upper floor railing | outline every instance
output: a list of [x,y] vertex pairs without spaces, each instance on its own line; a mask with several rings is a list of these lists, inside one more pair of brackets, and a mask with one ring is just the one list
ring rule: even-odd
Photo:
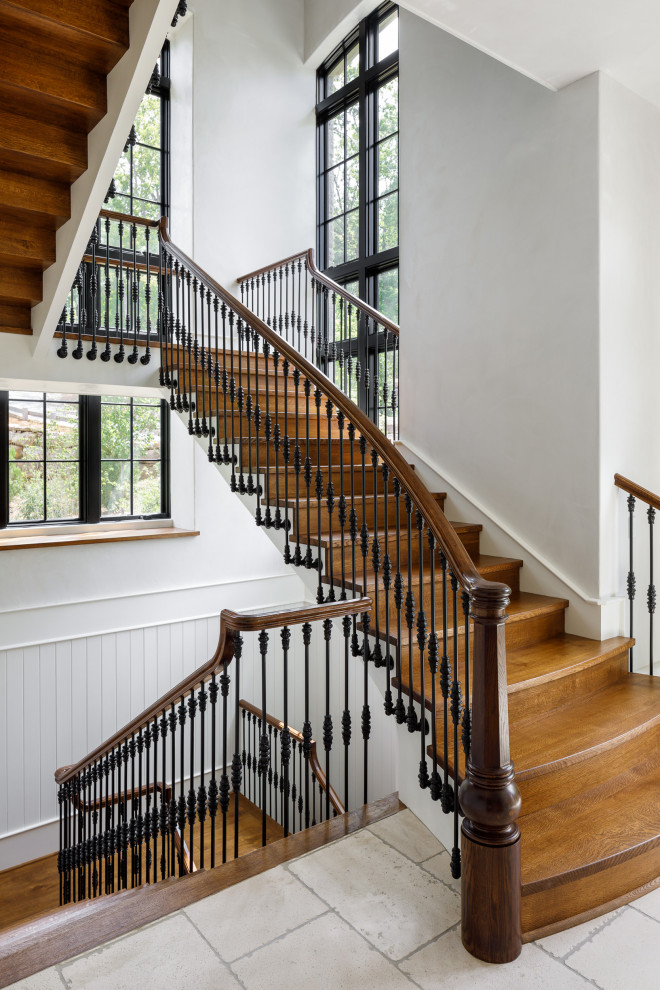
[[397,440],[399,433],[399,369],[398,364],[399,328],[397,324],[320,271],[315,264],[312,248],[239,277],[242,302],[324,373],[371,418],[390,439]]

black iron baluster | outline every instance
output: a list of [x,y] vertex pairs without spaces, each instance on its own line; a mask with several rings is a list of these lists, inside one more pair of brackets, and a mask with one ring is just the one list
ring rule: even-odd
[[443,698],[443,781],[441,799],[442,810],[446,815],[453,810],[453,793],[448,781],[449,743],[448,731],[449,705],[450,673],[448,650],[448,604],[447,581],[447,560],[444,553],[440,550],[440,558],[442,578],[443,650],[440,669],[440,685]]
[[[372,554],[372,564],[374,572],[374,589],[375,641],[371,658],[376,668],[384,666],[380,636],[379,597],[379,578],[381,566],[381,553],[380,542],[378,538],[379,520],[378,475],[379,458],[376,450],[372,449],[371,454],[373,473],[373,493],[372,498],[374,517],[373,525]],[[368,594],[366,583],[363,594]]]
[[[328,400],[326,404],[327,428],[328,474],[326,494],[328,514],[328,525],[329,531],[327,556],[329,564],[329,589],[327,597],[327,601],[335,601],[333,547],[333,516],[335,500],[334,486],[332,480],[332,428],[333,406],[332,402]],[[321,549],[319,544],[319,561],[322,561]],[[319,564],[319,574],[322,568]]]
[[237,395],[237,389],[234,368],[234,325],[235,315],[232,309],[229,310],[230,363],[229,388],[229,395],[231,406],[231,472],[230,487],[232,492],[236,492],[238,488],[236,477],[236,465],[237,461],[236,454],[235,408]]
[[116,328],[119,332],[119,349],[114,356],[115,363],[122,363],[125,355],[124,340],[124,300],[125,288],[124,283],[123,236],[124,222],[120,220],[118,224],[119,244],[119,262],[117,268],[117,274],[118,282],[117,287],[118,315]]
[[138,352],[137,341],[140,328],[139,305],[139,279],[137,261],[137,227],[134,222],[131,226],[131,234],[133,250],[132,267],[130,283],[131,293],[132,326],[133,332],[133,346],[132,351],[128,358],[128,363],[134,365],[138,359]]
[[[219,298],[214,294],[213,299],[214,321],[214,332],[215,354],[213,366],[213,380],[215,387],[215,453],[213,458],[217,464],[223,462],[220,440],[220,393],[221,367],[219,353],[219,327],[218,323],[219,303]],[[211,435],[209,446],[209,460],[212,460],[212,437]]]
[[459,619],[458,598],[458,581],[452,571],[451,576],[453,619],[453,677],[451,691],[451,712],[454,730],[453,746],[454,752],[454,799],[453,804],[454,826],[454,843],[451,856],[451,868],[452,876],[457,880],[460,876],[461,863],[460,858],[458,817],[459,813],[459,806],[458,795],[460,756],[459,747],[459,727],[461,719],[462,707],[461,687],[458,668]]
[[[301,309],[301,287],[302,267],[303,267],[301,258],[299,258],[297,267],[298,279],[298,304],[296,317],[297,333],[297,349],[300,353],[301,343],[301,330],[302,326]],[[292,322],[294,315],[292,311]]]
[[234,742],[234,753],[232,759],[231,779],[234,796],[234,858],[238,858],[239,852],[239,800],[242,776],[241,771],[241,758],[239,754],[240,740],[240,721],[239,712],[240,690],[240,664],[243,647],[243,639],[238,633],[233,636],[233,653],[235,664],[235,701],[234,724],[235,737]]
[[293,374],[295,405],[295,440],[293,461],[295,474],[295,527],[296,531],[295,540],[295,549],[293,557],[293,563],[298,566],[302,566],[303,560],[300,543],[300,476],[302,468],[302,457],[300,445],[299,426],[299,413],[300,395],[299,391],[300,377],[300,372],[298,368],[294,368]]
[[[177,717],[174,702],[172,702],[169,714],[169,722],[171,745],[171,782],[169,816],[169,823],[170,839],[168,855],[168,876],[176,876],[176,840],[177,820],[176,787],[176,741]],[[182,763],[181,772],[183,779],[183,765]]]
[[[66,358],[68,351],[68,347],[66,338],[67,326],[67,307],[65,306],[62,312],[58,326],[58,331],[62,333],[61,343],[56,352],[57,356],[62,359]],[[71,297],[71,293],[68,298],[69,300]]]
[[[426,759],[426,714],[425,677],[425,653],[427,638],[427,623],[424,605],[424,573],[423,530],[424,522],[421,512],[416,512],[419,563],[418,572],[419,598],[419,605],[417,617],[417,640],[419,651],[420,685],[420,715],[419,719],[420,739],[420,763],[418,779],[421,789],[427,789],[429,782],[429,777]],[[413,685],[411,680],[411,697]]]
[[[192,276],[190,271],[185,271],[185,278],[186,292],[184,292],[184,312],[187,298],[187,329],[184,340],[187,368],[187,390],[184,383],[184,408],[189,413],[187,426],[189,435],[195,435],[195,427],[192,415],[196,408],[196,389],[193,393],[192,376],[193,350],[193,321],[191,292]],[[195,362],[195,376],[197,372],[196,361]]]
[[283,799],[282,801],[284,838],[289,835],[289,766],[291,755],[291,741],[288,716],[288,656],[290,647],[291,635],[289,627],[285,625],[281,631],[281,638],[283,653],[283,717],[284,725],[281,735],[281,756],[283,783]]
[[[77,292],[78,302],[78,321],[77,344],[72,353],[72,357],[76,360],[80,360],[83,355],[83,349],[82,338],[84,317],[83,296],[84,289],[83,278],[84,266],[81,264],[78,269],[74,280],[72,294],[74,290]],[[74,308],[72,304],[71,310],[72,318]],[[73,333],[73,319],[72,321],[72,335]]]
[[[145,246],[146,262],[145,285],[146,318],[147,322],[146,345],[145,351],[143,355],[140,359],[140,363],[144,366],[149,364],[151,356],[151,281],[150,258],[150,226],[145,226]],[[166,358],[167,354],[167,350],[164,339],[161,344],[161,350]]]
[[[288,320],[283,312],[283,269],[281,266],[276,272],[274,276],[276,279],[279,272],[279,316],[276,323],[278,325],[280,337],[284,336],[283,331],[283,325],[285,322],[288,330]],[[275,289],[275,306],[276,304],[276,287]],[[288,265],[287,267],[287,273],[288,271]]]
[[248,436],[247,444],[248,446],[248,475],[246,487],[247,494],[251,496],[255,495],[256,491],[252,468],[252,425],[254,401],[251,386],[251,370],[253,350],[250,346],[251,341],[256,337],[255,331],[246,324],[246,358],[247,380],[246,412]]
[[325,713],[323,723],[323,740],[326,758],[325,811],[326,820],[330,815],[330,788],[331,784],[330,765],[330,757],[333,740],[333,722],[330,710],[330,659],[332,628],[333,624],[331,619],[326,619],[323,624],[325,645]]
[[185,792],[185,727],[187,715],[187,710],[184,696],[182,695],[177,709],[180,732],[179,742],[180,746],[180,780],[179,797],[177,807],[177,821],[180,845],[179,870],[179,876],[183,876],[186,871],[185,856],[186,797]]
[[[202,682],[198,694],[198,706],[200,714],[200,783],[197,794],[197,816],[199,824],[199,847],[200,869],[205,869],[205,823],[207,808],[207,793],[205,785],[205,715],[208,699],[208,695]],[[192,847],[191,849],[191,860],[192,858]]]
[[[272,774],[272,781],[274,797],[274,815],[273,812],[273,806],[271,802],[271,815],[275,820],[279,822],[278,813],[278,786],[279,782],[278,765],[278,741],[279,733],[277,728],[275,728],[274,735],[274,754],[271,763],[271,768],[268,775]],[[271,725],[269,728],[269,734],[272,727]],[[270,752],[273,753],[273,747]]]
[[303,330],[304,346],[304,355],[306,359],[308,355],[308,338],[309,334],[308,313],[308,285],[309,263],[307,257],[305,259],[305,295],[304,318]]
[[160,875],[162,881],[168,875],[167,860],[170,846],[169,839],[169,810],[167,780],[167,743],[168,723],[167,712],[163,710],[159,721],[161,745],[162,782],[159,823],[161,840]]
[[138,731],[137,744],[138,768],[138,802],[136,828],[136,835],[135,839],[136,843],[138,860],[137,861],[137,882],[140,887],[142,884],[142,869],[143,855],[142,846],[145,830],[142,803],[143,763],[144,741],[143,729]]
[[249,800],[251,800],[251,776],[249,772],[251,769],[250,729],[250,716],[244,708],[242,714],[243,745],[242,756],[242,763],[244,778],[245,793]]
[[344,708],[342,714],[342,740],[344,748],[344,785],[345,797],[344,806],[347,811],[349,807],[349,748],[351,740],[351,714],[349,704],[349,651],[352,626],[350,615],[345,615],[342,621],[342,628],[344,639]]
[[238,412],[239,438],[239,447],[238,462],[239,472],[237,486],[237,491],[241,494],[246,494],[246,488],[244,470],[243,436],[244,406],[245,391],[243,387],[243,348],[244,326],[243,320],[239,317],[237,321],[238,355],[238,386],[236,390],[236,401]]
[[223,361],[222,380],[223,402],[223,431],[224,441],[222,459],[222,463],[226,465],[230,464],[230,457],[228,445],[228,422],[227,399],[229,388],[229,375],[227,367],[227,348],[226,337],[227,307],[224,301],[221,305],[222,331],[222,341]]
[[[269,761],[267,776],[268,776],[268,800],[269,816],[273,818],[272,797],[272,785],[273,781],[272,768],[272,760],[269,755]],[[269,754],[272,755],[272,725],[268,724]],[[264,728],[265,730],[265,723]]]
[[296,757],[297,743],[295,737],[292,740],[292,754],[293,778],[291,792],[291,806],[292,810],[291,819],[291,834],[296,834],[296,800],[298,791],[296,781]]
[[431,797],[435,802],[440,799],[442,787],[441,779],[438,772],[437,751],[437,678],[439,651],[436,620],[435,577],[435,555],[436,549],[435,536],[429,528],[427,535],[429,549],[430,569],[430,604],[431,630],[428,646],[428,660],[431,679],[431,708],[432,770],[429,783]]
[[255,456],[256,493],[257,497],[257,504],[255,512],[255,519],[257,526],[263,525],[263,518],[261,504],[264,491],[264,487],[261,481],[260,468],[260,438],[261,416],[261,408],[259,400],[259,363],[260,337],[255,333],[253,342],[255,367],[255,391],[256,403],[254,407]]
[[385,713],[389,716],[394,713],[391,686],[391,672],[393,665],[390,648],[391,642],[390,619],[390,594],[392,583],[392,570],[389,549],[389,492],[388,488],[389,476],[389,467],[384,461],[381,466],[381,472],[383,480],[384,498],[384,542],[385,552],[383,562],[383,583],[385,598],[385,644],[386,688],[384,704]]
[[[209,687],[209,693],[211,721],[211,777],[208,790],[208,808],[210,820],[210,867],[215,868],[216,842],[216,820],[218,805],[218,795],[216,749],[217,705],[219,686],[214,671]],[[226,777],[226,725],[223,719],[223,771]],[[202,764],[202,773],[204,768]]]
[[259,634],[258,639],[261,658],[261,694],[262,706],[261,729],[259,744],[259,772],[261,776],[262,836],[262,846],[266,846],[267,836],[267,776],[270,765],[270,745],[267,730],[266,670],[266,662],[269,637],[267,631],[263,630]]
[[[305,819],[305,828],[309,828],[310,820],[310,767],[309,762],[311,754],[312,730],[309,715],[310,648],[312,628],[310,622],[305,622],[302,627],[302,632],[304,648],[304,720],[302,733],[303,737],[303,754],[305,761],[305,795],[304,799]],[[301,770],[300,785],[302,792],[302,772]]]
[[260,799],[260,790],[257,786],[258,757],[257,732],[257,717],[254,713],[252,716],[252,738],[250,750],[252,754],[252,787],[255,803],[259,805]]
[[270,412],[269,371],[268,362],[271,351],[270,344],[265,339],[263,345],[266,404],[266,410],[264,420],[264,434],[266,450],[266,477],[265,492],[266,506],[263,525],[267,528],[271,528],[273,524],[271,509],[271,485],[270,462],[270,444],[272,433],[272,420]]
[[289,434],[289,394],[288,390],[290,363],[286,358],[282,365],[282,371],[284,382],[284,405],[285,429],[283,441],[284,479],[284,497],[285,513],[284,524],[285,536],[284,559],[285,563],[291,563],[293,559],[290,548],[290,531],[291,527],[289,497],[289,479],[291,444]]
[[[306,453],[304,465],[304,479],[306,490],[306,503],[307,537],[306,542],[307,546],[304,563],[307,569],[311,569],[313,565],[311,546],[310,522],[311,512],[310,492],[312,476],[312,469],[310,453],[309,412],[309,402],[311,391],[311,383],[306,377],[303,384],[305,399],[305,429],[304,433],[306,446]],[[318,549],[320,554],[320,546]]]
[[[340,548],[341,582],[340,600],[346,600],[347,594],[346,590],[345,545],[345,530],[347,518],[347,504],[345,495],[344,474],[344,435],[345,417],[343,412],[337,409],[337,420],[339,435],[339,480],[338,521],[340,528]],[[334,549],[331,544],[329,550],[332,569],[332,560]],[[332,460],[329,454],[329,472],[332,473]]]
[[106,218],[104,223],[105,233],[105,268],[104,283],[105,305],[105,346],[100,358],[104,362],[108,362],[111,356],[110,339],[110,305],[111,287],[110,264],[110,219]]
[[[353,596],[357,595],[356,580],[356,546],[358,531],[357,514],[355,504],[355,451],[354,447],[355,437],[355,425],[349,421],[347,430],[350,446],[350,502],[349,525],[349,534],[351,542],[351,585]],[[352,652],[355,657],[359,656],[359,647],[357,633],[357,619],[353,616],[352,625],[353,629],[352,638]]]
[[[629,569],[627,577],[627,594],[629,601],[629,635],[632,640],[634,633],[634,602],[636,591],[636,580],[634,571],[633,552],[634,513],[636,501],[634,495],[629,495],[627,499],[627,504],[629,515]],[[633,673],[633,646],[631,645],[629,652],[629,671]]]
[[90,289],[92,336],[91,346],[86,355],[89,360],[95,360],[97,356],[97,339],[98,321],[97,304],[98,276],[96,256],[96,249],[98,241],[98,233],[95,225],[90,238],[91,250],[92,258],[90,276]]
[[408,684],[409,702],[407,707],[406,720],[408,732],[415,732],[419,726],[417,714],[414,707],[413,698],[413,630],[415,619],[415,603],[412,574],[412,510],[413,506],[411,496],[406,492],[405,499],[405,504],[407,520],[407,590],[405,601],[405,618],[408,631]]
[[655,507],[649,506],[647,512],[647,517],[649,525],[649,585],[647,593],[647,604],[649,615],[649,659],[650,675],[654,674],[654,655],[653,632],[654,615],[656,607],[656,591],[654,581],[654,559],[653,528],[655,520]]
[[[209,436],[209,428],[206,415],[207,393],[207,389],[210,385],[210,381],[207,386],[208,368],[208,359],[210,359],[210,342],[208,349],[206,345],[204,311],[204,304],[206,296],[206,289],[200,280],[199,287],[199,311],[201,342],[201,348],[198,359],[202,380],[202,406],[201,435],[205,437]],[[208,330],[210,335],[210,324],[209,322]]]
[[[192,280],[192,297],[193,313],[192,317],[189,316],[189,332],[192,337],[191,346],[191,362],[194,362],[194,393],[195,397],[194,404],[195,416],[193,432],[198,438],[202,436],[202,430],[199,415],[200,397],[199,374],[200,357],[199,344],[198,321],[198,291],[202,287],[195,276]],[[192,383],[191,385],[191,395],[192,393]]]
[[151,864],[153,868],[153,883],[157,883],[158,855],[159,813],[157,795],[160,791],[161,797],[161,807],[164,797],[163,790],[164,792],[165,775],[163,770],[163,786],[159,787],[158,774],[158,744],[160,736],[159,726],[157,716],[154,716],[153,722],[151,728],[151,735],[153,743],[153,805],[151,815],[151,838],[153,842],[153,849],[151,855]]
[[274,377],[275,417],[275,424],[273,428],[273,443],[275,454],[276,509],[274,523],[274,528],[277,530],[281,529],[283,525],[280,503],[280,461],[281,431],[279,419],[279,363],[280,355],[278,351],[274,349],[272,353],[272,358]]

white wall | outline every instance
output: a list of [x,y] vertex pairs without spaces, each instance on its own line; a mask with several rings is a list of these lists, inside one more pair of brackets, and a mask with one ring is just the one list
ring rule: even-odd
[[598,594],[598,412],[598,208],[597,77],[589,77],[557,94],[551,93],[402,9],[400,19],[401,319],[406,341],[401,353],[401,433],[433,468],[454,478],[458,488],[479,493],[489,510],[592,597]]
[[[193,245],[195,261],[230,290],[237,276],[313,245],[315,228],[315,136],[314,132],[315,68],[303,66],[303,0],[247,0],[239,4],[224,0],[198,0],[191,20],[193,36],[193,145],[175,148],[174,174],[185,175],[190,167],[180,157],[192,159],[193,209]],[[172,60],[176,64],[178,46],[189,41],[175,33],[172,40]],[[172,219],[173,230],[179,229],[182,220],[175,214]]]
[[[601,269],[600,292],[601,332],[600,372],[601,462],[601,586],[624,592],[628,565],[626,544],[623,555],[617,552],[617,527],[627,522],[625,495],[613,487],[613,476],[616,471],[654,492],[660,492],[660,390],[657,385],[660,360],[660,111],[604,74],[600,77],[600,239]],[[637,562],[647,558],[648,528],[646,522],[646,507],[638,502]],[[645,608],[647,577],[641,568],[637,585],[640,610]]]

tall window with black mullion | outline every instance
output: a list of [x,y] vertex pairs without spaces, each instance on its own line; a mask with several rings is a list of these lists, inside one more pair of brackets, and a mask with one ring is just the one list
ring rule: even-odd
[[[321,66],[317,74],[317,253],[320,268],[342,285],[398,323],[399,210],[398,101],[398,7],[386,2],[365,18]],[[340,348],[375,364],[383,344],[374,332],[369,335],[365,322],[354,321]],[[354,386],[351,396],[362,405],[365,399]]]

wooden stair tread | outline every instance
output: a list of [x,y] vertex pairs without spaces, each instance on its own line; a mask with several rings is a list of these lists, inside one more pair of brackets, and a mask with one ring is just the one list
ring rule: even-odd
[[645,675],[630,674],[625,680],[567,705],[510,725],[511,754],[517,778],[521,781],[530,776],[549,772],[584,759],[596,750],[609,747],[630,734],[640,733],[660,721],[660,681]]
[[660,757],[656,753],[653,758],[590,790],[519,819],[522,841],[522,873],[523,895],[576,879],[579,875],[606,869],[618,860],[639,854],[650,844],[660,844],[660,818],[658,814],[658,796],[660,792]]
[[512,649],[507,652],[507,676],[510,694],[523,689],[532,683],[541,680],[545,682],[565,675],[618,653],[629,647],[631,641],[624,637],[615,637],[604,641],[594,640],[567,633],[532,646]]

